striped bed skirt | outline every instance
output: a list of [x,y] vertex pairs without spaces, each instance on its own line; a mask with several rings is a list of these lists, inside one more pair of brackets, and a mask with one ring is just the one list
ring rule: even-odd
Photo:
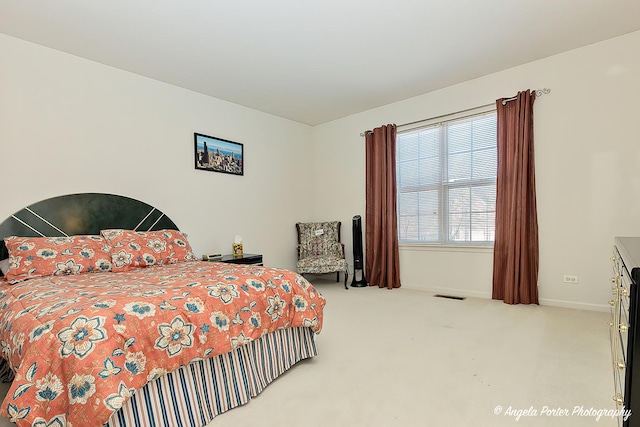
[[133,395],[118,412],[114,413],[104,427],[174,427],[178,426],[199,427],[205,426],[216,416],[235,407],[245,404],[253,397],[257,396],[268,384],[299,361],[317,355],[316,351],[313,332],[308,327],[278,330],[225,354],[194,362],[147,384]]
[[[203,427],[216,416],[233,408],[244,404],[257,395],[276,378],[301,360],[317,355],[313,332],[310,328],[299,327],[287,329],[278,330],[248,344],[237,348],[231,352],[191,363],[148,383],[141,389],[135,392],[119,411],[115,412],[104,427]],[[13,374],[5,362],[0,367],[0,378],[12,380]]]

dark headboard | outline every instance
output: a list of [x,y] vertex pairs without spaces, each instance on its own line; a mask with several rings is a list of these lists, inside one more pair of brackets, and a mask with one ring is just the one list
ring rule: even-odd
[[42,237],[68,236],[75,235],[96,235],[103,229],[118,228],[141,231],[145,231],[165,229],[178,229],[173,221],[157,209],[139,200],[117,195],[98,193],[80,193],[55,197],[35,203],[15,213],[0,224],[0,260],[8,258],[8,253],[2,239],[9,236]]

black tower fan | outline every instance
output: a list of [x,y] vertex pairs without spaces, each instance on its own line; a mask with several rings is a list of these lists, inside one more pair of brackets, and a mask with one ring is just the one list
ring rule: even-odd
[[[354,273],[351,285],[353,287],[366,287],[367,284],[364,272],[364,264],[363,255],[362,238],[361,217],[357,215],[353,217],[353,246],[354,268]],[[361,279],[357,280],[357,271],[360,270]]]

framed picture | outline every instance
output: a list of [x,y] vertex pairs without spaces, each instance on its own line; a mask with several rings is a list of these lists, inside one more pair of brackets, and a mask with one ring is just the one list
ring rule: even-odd
[[215,137],[194,133],[195,168],[203,170],[226,173],[237,175],[244,175],[244,161],[243,144]]

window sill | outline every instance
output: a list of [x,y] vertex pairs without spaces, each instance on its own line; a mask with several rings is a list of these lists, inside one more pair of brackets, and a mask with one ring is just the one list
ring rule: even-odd
[[494,245],[442,245],[418,243],[413,244],[411,243],[399,243],[399,251],[409,251],[454,252],[477,253],[492,253],[494,249]]

